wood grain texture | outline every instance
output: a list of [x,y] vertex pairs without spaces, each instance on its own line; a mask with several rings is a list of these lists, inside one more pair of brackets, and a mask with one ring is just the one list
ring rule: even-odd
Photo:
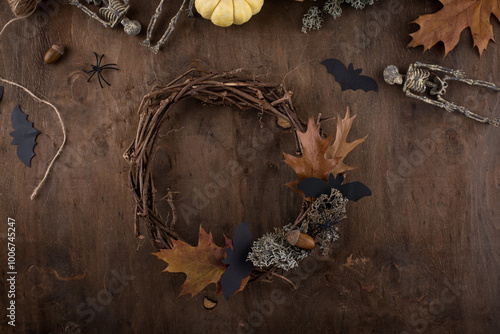
[[[29,197],[63,138],[54,112],[18,89],[7,85],[0,105],[1,195],[0,292],[2,333],[78,333],[67,328],[77,326],[82,333],[496,333],[500,327],[498,312],[500,308],[500,130],[407,98],[400,88],[383,84],[382,71],[390,63],[404,69],[416,60],[465,70],[470,77],[500,83],[498,45],[491,43],[480,59],[468,32],[462,34],[461,42],[444,60],[442,44],[422,55],[422,48],[406,49],[411,33],[419,27],[411,23],[418,15],[439,10],[438,1],[380,1],[360,12],[347,7],[339,20],[327,19],[322,30],[301,34],[301,18],[311,2],[267,1],[261,12],[244,25],[223,29],[198,16],[181,18],[171,39],[156,56],[140,45],[156,3],[132,1],[131,17],[140,21],[144,29],[138,37],[127,37],[120,29],[108,30],[62,0],[48,0],[32,17],[12,23],[0,38],[0,75],[23,85],[57,105],[67,128],[68,143],[40,194],[33,202]],[[150,253],[154,251],[149,242],[134,238],[132,193],[127,189],[127,165],[122,155],[135,135],[138,118],[135,112],[143,95],[156,83],[167,83],[193,64],[211,72],[241,68],[259,80],[285,83],[302,118],[321,112],[325,116],[344,115],[347,104],[357,117],[349,138],[369,137],[345,161],[359,168],[348,173],[348,181],[359,180],[370,186],[374,195],[348,206],[348,219],[341,224],[342,237],[328,257],[313,257],[289,276],[300,287],[295,292],[282,282],[254,284],[228,301],[219,298],[217,307],[209,312],[202,307],[203,296],[213,296],[214,287],[209,287],[196,297],[178,296],[184,275],[161,273],[165,265]],[[183,101],[161,131],[155,166],[157,191],[177,190],[176,205],[197,209],[179,221],[177,231],[190,242],[195,242],[199,224],[214,234],[219,245],[241,221],[250,221],[253,235],[258,236],[296,218],[302,200],[282,184],[294,179],[294,173],[283,161],[281,152],[294,153],[293,133],[278,128],[271,118],[226,107],[206,107],[195,101]],[[11,144],[11,111],[18,102],[41,134],[38,138],[31,169],[21,164]],[[333,57],[352,64],[379,82],[379,92],[343,91],[320,61]],[[449,89],[449,98],[487,117],[499,117],[500,94],[453,83]],[[16,218],[17,277],[16,328],[8,327],[5,315],[7,281],[7,217]],[[101,89],[94,78],[89,84],[85,72],[94,61],[93,51],[105,55],[105,63],[117,63],[120,70],[103,74],[112,86]],[[56,64],[44,65],[42,57],[53,43],[63,43],[68,51]],[[166,4],[159,28],[163,29],[182,1],[176,0]],[[0,25],[13,16],[4,0],[0,4]],[[242,167],[232,174],[227,164],[232,158]],[[199,192],[207,199],[207,204],[194,206]],[[214,187],[221,172],[228,185]],[[334,131],[334,120],[324,124],[327,131]],[[500,25],[493,19],[495,33],[500,36]],[[155,31],[157,41],[163,31]]]

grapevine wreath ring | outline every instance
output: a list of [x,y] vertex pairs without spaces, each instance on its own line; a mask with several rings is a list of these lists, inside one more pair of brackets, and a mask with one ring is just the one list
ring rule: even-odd
[[[345,218],[345,207],[348,202],[371,194],[368,188],[359,182],[342,184],[344,171],[355,168],[343,164],[343,158],[365,138],[350,143],[345,140],[355,116],[349,118],[349,108],[344,119],[338,118],[335,142],[331,145],[333,134],[325,138],[320,129],[320,115],[315,123],[313,116],[307,124],[298,117],[291,99],[292,93],[286,90],[283,85],[258,82],[253,79],[238,76],[239,70],[219,73],[206,73],[192,68],[165,86],[154,86],[150,93],[144,96],[138,109],[139,121],[136,136],[124,155],[130,167],[129,182],[135,201],[135,235],[144,239],[141,229],[143,225],[153,246],[158,252],[154,255],[170,264],[165,271],[186,273],[187,277],[180,295],[190,293],[194,296],[211,283],[217,283],[217,293],[223,292],[227,299],[234,291],[241,291],[247,283],[259,280],[271,281],[273,277],[279,277],[295,288],[294,284],[280,273],[295,268],[301,260],[311,254],[317,243],[326,255],[330,246],[340,236],[336,224]],[[279,227],[250,244],[252,237],[248,229],[248,223],[241,224],[235,229],[233,241],[226,238],[226,248],[218,247],[213,241],[212,233],[208,234],[200,227],[198,247],[189,246],[176,232],[177,211],[173,201],[173,192],[169,191],[164,198],[171,207],[167,219],[163,218],[158,209],[153,177],[154,148],[160,127],[167,119],[176,102],[193,97],[208,105],[230,105],[242,110],[251,109],[274,116],[283,128],[293,127],[298,157],[285,154],[285,162],[293,168],[298,176],[298,180],[287,184],[304,198],[302,208],[294,223]],[[194,273],[182,268],[178,258],[193,252],[200,251],[193,256],[200,262],[200,253],[207,263]]]

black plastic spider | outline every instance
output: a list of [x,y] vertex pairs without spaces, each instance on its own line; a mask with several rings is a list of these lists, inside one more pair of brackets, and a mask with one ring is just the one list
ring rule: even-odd
[[335,230],[337,224],[341,222],[344,218],[339,219],[334,221],[330,221],[326,216],[325,212],[323,210],[322,215],[322,216],[324,223],[312,223],[310,224],[313,230],[319,234],[319,233],[326,232],[330,231],[333,235],[339,235],[339,231]]
[[117,68],[111,66],[116,66],[118,65],[114,63],[106,64],[101,66],[101,62],[103,57],[105,57],[103,53],[100,59],[95,51],[94,54],[96,58],[96,65],[91,65],[92,69],[93,70],[82,70],[83,72],[88,73],[92,73],[90,77],[88,78],[87,82],[89,82],[93,76],[93,75],[97,73],[97,75],[101,88],[103,88],[102,81],[101,83],[101,79],[109,86],[111,86],[104,78],[101,73],[104,70],[120,70]]

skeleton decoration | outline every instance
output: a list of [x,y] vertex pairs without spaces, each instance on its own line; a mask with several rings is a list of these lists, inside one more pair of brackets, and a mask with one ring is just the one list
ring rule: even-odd
[[[160,39],[155,46],[151,46],[151,39],[153,30],[156,24],[156,22],[162,11],[162,8],[165,0],[160,0],[155,12],[151,18],[147,31],[147,36],[145,40],[140,44],[148,47],[152,52],[156,54],[159,52],[159,48],[167,41],[174,29],[178,19],[188,0],[183,0],[181,6],[175,16],[171,20],[166,30]],[[187,10],[189,18],[193,16],[193,10],[194,0],[189,0],[189,4]]]
[[98,6],[104,5],[105,6],[100,8],[99,12],[104,18],[104,20],[100,18],[97,14],[93,12],[79,2],[79,0],[69,0],[69,3],[76,6],[89,16],[101,23],[106,27],[113,28],[120,23],[124,26],[124,30],[127,35],[132,36],[139,34],[141,30],[141,26],[138,21],[129,19],[125,16],[130,8],[129,4],[129,0],[124,0],[123,4],[120,0],[86,0],[88,4],[92,4]]
[[[447,80],[453,80],[463,82],[471,85],[480,86],[492,89],[498,92],[500,88],[492,83],[484,81],[465,78],[464,72],[460,70],[454,70],[435,65],[429,65],[418,62],[410,65],[406,74],[400,74],[398,68],[393,65],[387,66],[384,71],[384,80],[389,84],[394,84],[403,85],[403,90],[408,96],[445,109],[450,112],[459,112],[470,118],[479,122],[486,123],[496,126],[500,124],[500,118],[491,119],[476,114],[461,106],[446,100],[442,97],[446,92],[448,85]],[[437,72],[441,72],[445,74],[443,79],[433,73],[432,81],[430,71]],[[423,95],[418,94],[424,94],[429,87],[429,95],[436,96],[435,100]]]

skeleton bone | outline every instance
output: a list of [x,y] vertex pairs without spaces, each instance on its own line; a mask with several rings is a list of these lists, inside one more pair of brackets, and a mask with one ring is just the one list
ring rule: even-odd
[[[168,39],[173,31],[176,23],[179,18],[181,13],[185,6],[188,0],[183,0],[181,6],[175,16],[171,20],[168,27],[160,39],[155,46],[151,46],[151,39],[153,30],[156,24],[156,22],[162,11],[163,4],[165,0],[161,0],[156,9],[152,17],[148,26],[146,39],[142,42],[140,44],[148,47],[153,53],[158,54],[160,46],[164,44]],[[193,16],[192,7],[195,0],[191,0],[188,6],[188,16]]]
[[150,22],[147,29],[147,38],[142,42],[140,44],[148,47],[149,48],[151,44],[151,40],[152,32],[156,24],[156,22],[162,11],[163,4],[165,0],[161,0],[156,9],[155,12],[151,18]]
[[[407,96],[417,99],[432,105],[437,106],[451,112],[459,112],[470,118],[479,122],[486,123],[496,126],[500,125],[500,118],[491,119],[478,115],[463,107],[442,98],[445,93],[448,86],[447,80],[453,80],[463,82],[471,85],[480,86],[492,89],[498,92],[500,88],[492,83],[480,80],[474,80],[466,78],[464,71],[450,69],[436,65],[430,65],[417,62],[410,65],[406,74],[400,74],[398,68],[393,65],[388,65],[384,71],[384,80],[389,84],[394,84],[403,85],[403,90]],[[431,75],[430,71],[445,73],[444,79],[436,75],[430,81]],[[428,90],[430,95],[436,96],[436,99],[432,99],[422,94]]]
[[81,4],[79,0],[69,0],[69,4],[76,6],[92,18],[96,20],[108,28],[114,28],[119,22],[124,26],[124,30],[127,35],[132,36],[138,35],[142,27],[138,21],[129,19],[125,16],[130,6],[128,4],[130,0],[126,0],[122,3],[118,0],[85,0],[90,4],[98,6],[104,3],[105,7],[100,8],[100,13],[106,20],[101,19],[98,15],[90,10],[85,6]]

